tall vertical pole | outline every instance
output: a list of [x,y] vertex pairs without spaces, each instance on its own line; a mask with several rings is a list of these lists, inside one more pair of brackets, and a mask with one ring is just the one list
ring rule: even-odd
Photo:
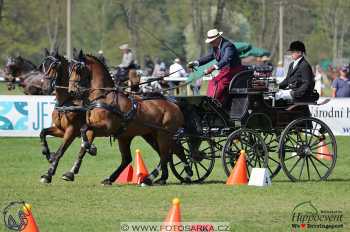
[[283,63],[283,5],[282,0],[281,0],[279,6],[279,61]]
[[66,36],[66,54],[68,59],[70,59],[72,58],[71,39],[71,0],[67,0],[67,22],[66,29],[67,27]]

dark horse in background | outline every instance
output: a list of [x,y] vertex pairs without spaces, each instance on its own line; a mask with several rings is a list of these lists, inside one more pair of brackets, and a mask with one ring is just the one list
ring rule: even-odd
[[[50,183],[58,165],[59,160],[76,137],[80,136],[80,129],[85,122],[85,111],[81,106],[81,101],[75,99],[68,94],[69,70],[69,63],[63,56],[59,55],[57,50],[50,54],[45,48],[45,56],[42,67],[45,74],[43,84],[43,90],[44,94],[52,94],[55,90],[56,104],[54,111],[52,113],[52,126],[41,131],[40,136],[41,142],[43,147],[42,152],[51,163],[47,172],[41,178],[41,182],[46,183]],[[70,171],[67,172],[61,177],[65,180],[74,180],[74,174],[78,174],[82,160],[86,152],[85,148],[81,147],[77,160],[74,164]],[[50,152],[46,138],[47,135],[64,138],[63,139],[62,143],[54,154]],[[91,155],[95,155],[97,150],[90,149]]]
[[23,88],[24,93],[28,95],[42,95],[42,83],[44,75],[39,69],[42,67],[37,68],[32,62],[20,56],[16,57],[12,57],[8,58],[4,71],[5,71],[5,81],[7,82],[8,90],[16,89],[15,88],[16,83]]
[[[132,162],[132,158],[130,149],[130,145],[133,138],[138,135],[143,137],[153,148],[160,156],[160,166],[162,173],[161,178],[155,182],[164,185],[168,177],[168,170],[167,165],[171,155],[174,153],[185,163],[185,170],[189,179],[193,174],[184,155],[183,147],[174,141],[174,136],[184,124],[184,117],[178,105],[165,99],[164,97],[153,99],[145,100],[140,97],[128,95],[115,87],[112,79],[105,65],[95,57],[90,55],[84,55],[81,50],[78,57],[72,62],[69,84],[69,92],[75,96],[83,98],[85,102],[89,105],[89,109],[86,114],[86,124],[82,129],[83,146],[89,149],[95,136],[115,136],[118,140],[119,147],[122,157],[122,161],[119,167],[106,179],[102,181],[102,184],[109,185],[115,181],[126,166]],[[143,180],[147,184],[152,184],[154,178],[152,175]]]

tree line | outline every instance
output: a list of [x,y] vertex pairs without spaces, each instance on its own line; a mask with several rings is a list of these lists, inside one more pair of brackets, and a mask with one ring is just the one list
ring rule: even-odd
[[[122,43],[129,43],[134,50],[139,63],[143,64],[144,55],[149,55],[153,58],[157,57],[169,63],[176,57],[180,57],[184,61],[193,59],[207,52],[207,46],[204,42],[207,30],[215,27],[223,31],[225,36],[235,41],[249,42],[255,46],[269,50],[274,63],[278,61],[279,5],[283,5],[284,13],[283,22],[284,52],[292,40],[301,40],[305,42],[309,59],[315,65],[320,59],[329,58],[333,60],[349,56],[349,18],[350,0],[295,0],[291,1],[283,0],[130,0],[72,0],[72,47],[83,48],[85,52],[94,54],[101,49],[110,65],[115,65],[120,62],[121,54],[118,48]],[[7,56],[19,54],[32,60],[36,63],[41,61],[44,47],[52,50],[56,47],[60,48],[61,53],[65,53],[66,39],[66,0],[0,0],[0,59],[3,64]]]

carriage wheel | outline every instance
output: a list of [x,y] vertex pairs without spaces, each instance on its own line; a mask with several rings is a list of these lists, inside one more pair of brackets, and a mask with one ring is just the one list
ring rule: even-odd
[[222,161],[225,172],[228,177],[230,175],[231,171],[239,157],[241,149],[246,151],[247,157],[246,157],[248,176],[250,173],[252,168],[257,167],[266,168],[268,163],[268,155],[267,148],[263,140],[260,135],[249,129],[239,129],[230,134],[224,147],[222,151]]
[[337,156],[336,141],[332,132],[326,124],[320,120],[315,118],[301,118],[295,120],[288,125],[282,133],[279,143],[279,149],[281,164],[284,171],[290,180],[294,181],[317,180],[326,180],[335,166]]
[[268,152],[268,165],[267,167],[269,171],[271,179],[278,174],[281,169],[281,165],[279,160],[278,149],[278,145],[279,133],[269,132],[261,132],[260,135],[261,137],[264,141],[266,145]]
[[[185,155],[188,162],[192,170],[193,174],[191,178],[191,183],[200,183],[208,177],[212,171],[214,167],[215,159],[214,142],[210,140],[201,140],[196,138],[192,139],[187,139],[181,140],[181,144],[184,150]],[[185,178],[187,175],[185,171],[185,167],[183,162],[175,155],[173,155],[170,161],[170,167],[176,178],[182,182],[186,182]]]

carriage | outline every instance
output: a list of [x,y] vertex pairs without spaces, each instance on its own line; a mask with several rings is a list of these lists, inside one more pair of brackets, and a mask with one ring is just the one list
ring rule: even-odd
[[[308,102],[279,102],[275,100],[275,94],[278,90],[276,80],[271,77],[271,69],[267,67],[251,67],[235,75],[230,83],[228,97],[222,105],[212,98],[204,96],[176,97],[176,99],[185,116],[186,126],[176,136],[177,141],[182,144],[193,172],[192,182],[201,182],[207,178],[213,170],[216,158],[220,158],[226,175],[229,175],[239,156],[241,150],[245,149],[248,175],[253,167],[263,167],[268,169],[272,179],[282,169],[291,181],[325,180],[331,173],[335,165],[337,156],[337,149],[335,137],[329,127],[319,119],[311,117],[308,105],[317,105],[318,96],[305,100]],[[176,177],[181,181],[186,181],[186,174],[183,163],[174,155],[170,163],[170,167]]]

